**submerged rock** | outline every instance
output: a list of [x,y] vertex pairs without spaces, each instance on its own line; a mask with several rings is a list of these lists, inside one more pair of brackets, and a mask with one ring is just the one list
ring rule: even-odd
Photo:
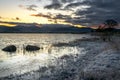
[[16,52],[17,49],[16,46],[12,45],[10,45],[2,49],[3,51],[8,52]]
[[36,51],[40,49],[40,47],[31,45],[27,45],[25,48],[26,51]]

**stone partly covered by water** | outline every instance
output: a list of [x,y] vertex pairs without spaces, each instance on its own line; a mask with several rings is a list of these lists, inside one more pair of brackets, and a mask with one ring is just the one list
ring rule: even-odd
[[26,51],[36,51],[40,49],[40,47],[32,45],[27,45],[25,48]]
[[[81,51],[85,50],[83,48],[79,47],[77,42],[75,41],[82,38],[83,37],[90,37],[90,36],[79,34],[0,34],[0,50],[1,48],[0,55],[0,80],[29,80],[25,78],[29,78],[32,80],[49,80],[48,77],[50,78],[55,77],[51,75],[58,75],[58,76],[54,78],[59,79],[61,79],[58,77],[62,76],[61,80],[62,79],[63,80],[65,74],[65,78],[67,74],[69,76],[71,75],[71,71],[69,74],[69,72],[72,69],[78,67],[74,62],[76,62],[77,58],[73,58],[78,54],[85,54]],[[6,54],[6,52],[2,51],[2,49],[8,47],[9,44],[15,45],[17,49],[14,55]],[[35,79],[31,79],[32,75],[25,76],[23,79],[19,77],[16,77],[16,79],[11,78],[11,75],[9,78],[8,76],[12,74],[17,76],[26,74],[34,71],[36,72],[32,74],[37,78]],[[7,79],[2,79],[2,77],[5,77],[6,75]],[[40,70],[42,69],[42,71],[39,71]],[[81,43],[81,41],[78,42]],[[43,68],[43,67],[47,67],[45,68]],[[46,68],[48,69],[46,71]],[[11,51],[11,46],[10,49]],[[36,71],[37,70],[38,70],[38,72]],[[50,79],[53,80],[55,79]],[[67,72],[65,72],[66,70]],[[50,72],[51,71],[53,72]],[[39,77],[36,77],[37,76]],[[21,79],[18,79],[19,78]],[[44,78],[46,79],[43,79]]]
[[12,45],[10,45],[2,49],[3,51],[8,52],[16,52],[17,49],[16,46]]

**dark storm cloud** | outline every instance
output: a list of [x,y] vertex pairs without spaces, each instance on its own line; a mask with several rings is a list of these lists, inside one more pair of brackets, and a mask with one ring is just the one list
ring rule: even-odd
[[[48,21],[53,22],[57,24],[57,21],[61,20],[67,22],[67,20],[69,20],[73,18],[69,15],[65,15],[58,13],[60,14],[53,14],[49,13],[45,14],[39,13],[37,14],[31,14],[31,16],[38,17],[43,17],[48,19]],[[69,23],[70,23],[70,22],[69,21]]]
[[63,3],[69,3],[75,1],[73,0],[59,0]]
[[50,20],[54,20],[58,19],[61,20],[65,20],[72,19],[70,15],[65,15],[58,13],[60,14],[53,14],[49,13],[45,14],[39,13],[37,14],[31,14],[31,16],[37,17],[41,17],[48,18]]
[[31,16],[40,17],[44,17],[50,19],[52,18],[52,14],[48,13],[47,14],[39,13],[37,14],[31,14]]
[[66,20],[67,19],[71,19],[71,16],[69,15],[58,14],[56,15],[55,15],[53,19],[61,19]]
[[[107,19],[114,19],[118,21],[119,23],[120,21],[120,16],[119,18],[120,14],[119,16],[120,12],[120,9],[119,4],[120,6],[120,1],[118,0],[84,0],[82,1],[78,0],[77,2],[73,2],[69,3],[63,8],[68,9],[72,8],[75,9],[77,9],[72,13],[74,14],[78,17],[76,17],[65,21],[68,22],[75,24],[80,24],[88,26],[93,25],[100,24],[106,20]],[[86,6],[90,6],[86,8],[83,7]]]
[[68,9],[78,7],[82,5],[84,6],[85,5],[89,6],[91,4],[89,2],[85,1],[81,1],[79,2],[75,2],[69,3],[63,8]]
[[[55,14],[49,15],[50,14],[45,14],[39,13],[41,14],[35,14],[31,16],[41,17],[45,17],[49,19],[61,19],[66,21],[67,22],[74,24],[79,24],[87,26],[95,25],[103,23],[106,19],[114,19],[118,21],[119,23],[120,21],[120,16],[119,18],[120,10],[120,6],[119,8],[120,2],[120,0],[49,0],[50,1],[52,2],[49,4],[45,4],[47,5],[43,7],[46,9],[51,9],[68,11],[70,10],[74,12],[72,14],[76,15],[74,16],[76,17],[71,17],[69,14],[69,16],[62,13],[54,15]],[[29,10],[31,10],[35,11],[35,8],[38,6],[32,6],[34,5],[25,7]],[[44,1],[42,0],[35,0],[38,1]],[[47,0],[45,0],[47,1],[49,1]]]
[[47,9],[58,9],[63,5],[57,0],[52,0],[52,3],[50,4],[45,6],[44,8]]
[[92,24],[98,24],[106,20],[107,19],[114,19],[118,21],[120,21],[119,15],[120,13],[119,8],[120,10],[119,4],[120,6],[120,1],[115,2],[117,1],[113,0],[115,1],[111,0],[107,1],[109,0],[103,1],[105,0],[101,1],[94,1],[94,3],[91,3],[91,7],[86,10],[88,11],[80,11],[79,9],[79,13],[76,13],[76,15],[79,15],[84,16],[85,14],[85,18],[88,19],[92,20],[93,21]]
[[62,6],[60,5],[62,4],[57,3],[53,4],[51,6],[51,4],[44,7],[46,9],[58,9]]
[[[120,14],[119,16],[120,12],[120,6],[119,8],[120,3],[120,0],[45,0],[47,3],[47,1],[52,2],[44,5],[47,5],[43,7],[46,9],[51,9],[60,10],[69,11],[69,10],[73,11],[73,14],[77,17],[72,17],[71,19],[71,16],[66,15],[62,13],[54,15],[54,13],[52,16],[47,14],[41,14],[31,15],[34,16],[38,17],[42,16],[50,19],[52,18],[53,19],[61,19],[74,24],[79,24],[88,26],[100,24],[104,22],[105,20],[110,19],[114,19],[119,22],[120,22],[120,16],[119,18]],[[33,6],[28,5],[30,6],[24,7],[29,10],[35,11],[36,6],[31,5]],[[38,1],[45,1],[43,0],[35,0]]]
[[30,11],[36,11],[35,7],[36,9],[37,7],[38,6],[33,4],[31,5],[19,5],[20,8],[26,9]]
[[74,1],[75,0],[51,0],[51,4],[44,6],[45,9],[61,9],[62,6],[66,3],[70,3]]

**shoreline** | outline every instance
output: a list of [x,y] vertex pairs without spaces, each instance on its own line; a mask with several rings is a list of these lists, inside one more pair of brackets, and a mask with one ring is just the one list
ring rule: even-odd
[[[20,75],[11,75],[0,79],[7,80],[13,80],[20,79],[27,80],[28,76],[30,76],[29,80],[37,80],[38,78],[41,79],[45,80],[46,78],[50,78],[47,80],[53,80],[57,79],[62,80],[66,79],[69,80],[87,80],[92,79],[99,80],[104,78],[106,80],[119,80],[120,76],[120,69],[119,71],[120,64],[117,63],[120,63],[120,53],[119,49],[115,49],[120,46],[118,45],[117,45],[119,41],[119,37],[118,36],[118,40],[116,43],[114,39],[114,42],[104,42],[99,39],[100,38],[95,38],[87,39],[89,38],[80,39],[63,44],[65,43],[62,43],[54,44],[54,47],[70,46],[79,46],[81,48],[85,48],[82,51],[83,54],[79,54],[73,55],[75,54],[68,55],[64,55],[55,60],[56,61],[58,65],[55,66],[39,67],[39,69],[35,71],[31,71]],[[59,63],[62,61],[65,61],[64,65]],[[111,70],[112,69],[116,72],[114,72],[110,74]],[[48,71],[52,71],[52,73],[47,73],[45,72],[50,72]],[[114,77],[110,77],[113,76],[114,74]],[[114,61],[116,63],[113,63]],[[116,44],[113,43],[115,42]],[[113,64],[113,67],[112,65]],[[41,71],[42,70],[44,71]],[[65,75],[62,75],[63,74]],[[35,77],[36,76],[38,77]]]

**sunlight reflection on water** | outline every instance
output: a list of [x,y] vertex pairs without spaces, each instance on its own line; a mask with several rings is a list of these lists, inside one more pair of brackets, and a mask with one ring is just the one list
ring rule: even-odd
[[[82,48],[67,46],[67,47],[65,46],[57,47],[51,45],[55,43],[65,42],[63,43],[68,43],[69,41],[73,41],[77,39],[81,39],[83,37],[90,37],[86,35],[76,34],[0,34],[0,73],[1,71],[0,76],[3,76],[8,75],[12,73],[22,73],[36,69],[40,68],[39,67],[39,66],[56,65],[56,59],[62,56],[68,54],[66,55],[75,54],[79,54],[81,52]],[[16,46],[17,47],[17,51],[14,53],[7,53],[1,50],[2,49],[8,45],[12,45],[11,44]],[[35,45],[39,47],[40,47],[40,49],[39,51],[31,52],[24,51],[24,47],[28,45]],[[2,71],[3,68],[7,70]]]

